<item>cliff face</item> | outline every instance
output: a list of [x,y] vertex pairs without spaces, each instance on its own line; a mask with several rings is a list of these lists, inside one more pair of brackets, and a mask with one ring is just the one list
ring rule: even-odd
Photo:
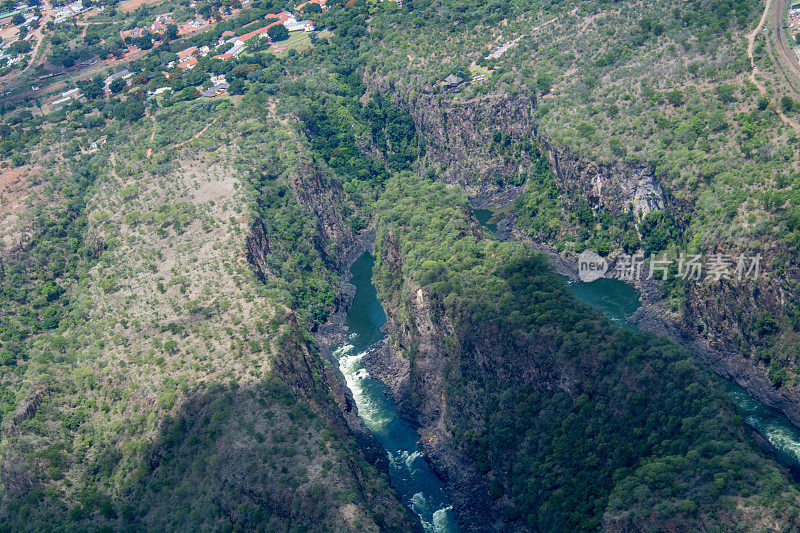
[[585,198],[591,207],[607,209],[613,216],[619,216],[631,211],[638,221],[651,212],[664,208],[666,204],[664,192],[648,166],[633,166],[620,162],[604,164],[578,157],[540,137],[543,147],[554,173],[561,194],[568,199]]
[[[688,347],[720,375],[741,385],[761,402],[782,412],[796,425],[800,426],[800,389],[785,382],[776,387],[774,370],[770,370],[770,357],[779,357],[774,350],[782,334],[778,329],[778,322],[773,326],[759,324],[762,316],[779,317],[787,304],[787,298],[779,280],[763,276],[760,280],[741,283],[729,280],[707,283],[690,283],[686,285],[684,296],[686,304],[681,314],[670,313],[664,301],[651,297],[659,292],[650,285],[650,300],[642,298],[645,304],[632,319],[642,329],[663,335]],[[762,252],[766,259],[762,269],[771,269],[769,258],[779,256],[780,252],[775,245],[772,255],[768,249]]]
[[[457,415],[448,404],[445,392],[448,387],[448,376],[452,363],[441,347],[442,338],[455,335],[453,326],[446,317],[435,314],[431,306],[429,290],[414,284],[399,287],[397,292],[383,299],[387,320],[386,326],[388,338],[373,350],[364,360],[369,373],[384,382],[390,390],[400,415],[418,425],[421,446],[435,471],[446,482],[455,513],[465,531],[510,531],[522,526],[504,521],[502,515],[502,506],[496,505],[488,498],[489,482],[475,467],[471,459],[453,445],[452,417]],[[382,261],[384,267],[398,279],[402,279],[402,256],[397,240],[389,233]]]
[[494,135],[529,136],[534,129],[535,100],[525,95],[492,94],[481,98],[463,99],[454,97],[453,91],[435,92],[427,89],[417,90],[379,78],[367,77],[364,82],[370,92],[375,90],[391,94],[396,103],[410,111],[417,132],[425,140],[426,158],[423,164],[437,172],[438,179],[461,185],[476,204],[507,204],[524,191],[524,186],[514,186],[515,179],[531,162],[526,156],[519,159],[491,150]]
[[262,282],[265,281],[275,279],[276,275],[272,272],[268,263],[267,256],[271,252],[270,240],[264,223],[262,219],[255,217],[252,221],[250,227],[250,232],[246,238],[245,244],[246,258],[248,262],[252,267],[255,274]]
[[322,241],[318,243],[318,249],[325,250],[333,244],[337,254],[329,259],[338,262],[343,258],[339,255],[353,244],[354,238],[350,227],[346,224],[341,209],[347,203],[346,196],[339,180],[323,172],[312,157],[308,156],[301,161],[297,172],[291,173],[289,177],[289,184],[298,202],[311,213],[318,226]]

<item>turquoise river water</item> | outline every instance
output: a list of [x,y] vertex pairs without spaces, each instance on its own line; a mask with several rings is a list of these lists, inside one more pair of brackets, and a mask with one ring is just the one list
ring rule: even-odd
[[338,359],[340,368],[353,395],[361,418],[387,452],[390,465],[390,476],[392,484],[408,507],[419,517],[426,532],[449,533],[458,531],[444,485],[428,465],[418,444],[419,436],[411,424],[399,417],[395,405],[381,382],[371,377],[361,361],[371,347],[384,337],[381,329],[387,318],[377,296],[376,290],[371,280],[374,258],[366,252],[354,264],[351,269],[356,290],[352,307],[346,316],[346,324],[350,332],[348,341],[333,352]]

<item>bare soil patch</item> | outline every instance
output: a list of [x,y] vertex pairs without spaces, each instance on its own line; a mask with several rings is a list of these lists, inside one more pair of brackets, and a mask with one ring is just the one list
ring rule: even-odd
[[160,2],[162,0],[125,0],[119,4],[119,10],[123,12],[132,12],[136,10],[140,6],[148,4],[152,4]]

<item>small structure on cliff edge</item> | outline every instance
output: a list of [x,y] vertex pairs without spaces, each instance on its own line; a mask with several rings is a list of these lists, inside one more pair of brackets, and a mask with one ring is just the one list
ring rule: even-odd
[[450,73],[441,83],[443,87],[447,88],[456,87],[462,83],[463,79]]

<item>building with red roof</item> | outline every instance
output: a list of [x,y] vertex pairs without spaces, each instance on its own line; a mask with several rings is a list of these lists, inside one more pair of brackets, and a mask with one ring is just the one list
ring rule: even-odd
[[183,63],[178,65],[179,68],[186,69],[191,69],[198,64],[198,62],[197,58],[193,57],[192,56],[189,60]]
[[178,53],[179,63],[185,62],[186,61],[200,51],[197,47],[190,47]]
[[275,21],[266,26],[245,34],[239,36],[236,40],[244,42],[256,36],[259,36],[267,32],[270,27],[280,24],[284,24],[288,20],[292,18],[291,13],[285,11],[277,15],[267,15],[266,19],[273,18],[279,19]]

